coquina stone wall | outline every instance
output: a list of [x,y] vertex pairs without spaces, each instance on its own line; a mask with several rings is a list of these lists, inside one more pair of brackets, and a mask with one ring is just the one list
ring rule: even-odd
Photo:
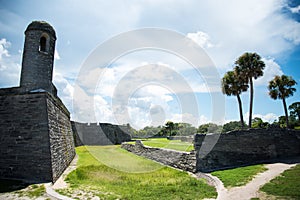
[[47,97],[48,126],[49,128],[50,150],[51,154],[52,176],[53,181],[56,181],[59,177],[69,165],[75,155],[75,148],[72,129],[70,119],[70,114],[61,101],[57,98],[53,98],[52,95],[48,94]]
[[20,91],[12,92],[12,89],[1,89],[0,92],[0,178],[17,179],[35,182],[51,181],[55,182],[74,157],[75,154],[74,145],[69,118],[69,114],[59,99],[46,92],[32,93],[27,93],[13,94]]
[[139,140],[134,144],[123,143],[121,147],[133,153],[162,163],[173,167],[192,172],[210,172],[218,170],[263,163],[269,163],[281,161],[288,162],[289,159],[300,156],[300,131],[284,129],[268,128],[270,129],[255,129],[236,131],[223,134],[195,134],[194,141],[195,152],[180,152],[166,149],[147,147],[143,145]]
[[126,150],[135,154],[164,164],[173,167],[184,170],[185,171],[195,172],[196,166],[196,159],[195,154],[192,150],[192,152],[184,152],[166,149],[159,148],[155,148],[144,146],[142,142],[138,140],[135,144],[122,143],[121,147]]
[[[197,159],[196,171],[208,172],[223,169],[231,168],[239,166],[243,166],[260,163],[266,163],[286,159],[290,157],[300,156],[300,131],[284,129],[274,129],[271,128],[267,129],[254,129],[238,131],[235,131],[220,135],[214,134],[205,135],[201,134],[195,135],[195,139],[194,143]],[[217,140],[217,144],[213,145]],[[210,146],[213,146],[212,150]]]
[[[45,180],[52,181],[51,171],[50,146],[48,131],[47,115],[45,94],[36,93],[38,94],[3,95],[0,96],[0,178],[23,179],[38,181]],[[0,90],[3,94],[4,90]]]
[[70,119],[70,114],[57,95],[57,91],[52,82],[53,69],[56,35],[52,26],[46,22],[42,21],[33,21],[27,27],[25,31],[25,40],[22,61],[22,67],[20,81],[20,87],[0,89],[0,178],[13,179],[19,179],[34,182],[46,182],[50,181],[55,182],[67,167],[72,160],[75,154],[74,143]]
[[109,145],[120,144],[123,142],[132,140],[131,139],[131,137],[129,133],[129,129],[125,126],[119,125],[115,125],[107,123],[98,123],[100,124],[94,123],[85,123],[73,122],[72,120],[72,127],[74,135],[75,144],[76,146],[87,145]]

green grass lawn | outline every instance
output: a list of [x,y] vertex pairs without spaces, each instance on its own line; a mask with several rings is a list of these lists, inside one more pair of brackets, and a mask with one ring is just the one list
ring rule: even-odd
[[[135,155],[123,150],[118,146],[99,146],[95,147],[77,147],[76,151],[79,157],[77,169],[73,171],[67,176],[66,181],[70,184],[70,188],[58,191],[63,194],[67,195],[76,194],[75,198],[79,199],[90,194],[99,196],[102,199],[192,199],[215,198],[217,194],[214,188],[206,184],[204,180],[198,180],[192,177],[185,172],[180,171],[164,166],[152,161]],[[134,169],[141,173],[130,173],[125,171],[134,171]]]
[[285,199],[300,199],[300,166],[299,164],[294,167],[284,172],[279,176],[275,178],[268,183],[263,186],[260,190],[270,195],[285,197]]
[[213,175],[218,177],[223,183],[225,187],[233,187],[245,185],[250,181],[252,180],[255,175],[259,173],[268,170],[263,166],[265,165],[252,165],[254,166],[249,166],[232,169],[216,171],[211,173]]
[[187,142],[183,142],[179,140],[169,140],[166,138],[151,138],[149,139],[144,139],[142,140],[143,144],[147,146],[154,147],[170,149],[181,151],[184,151],[189,152],[195,149],[192,143]]

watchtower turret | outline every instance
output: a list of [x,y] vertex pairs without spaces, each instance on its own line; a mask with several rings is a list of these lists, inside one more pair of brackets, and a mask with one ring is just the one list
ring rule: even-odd
[[22,68],[21,74],[20,83],[21,88],[28,92],[41,89],[51,93],[56,93],[56,89],[52,83],[53,68],[55,47],[56,36],[55,31],[52,26],[47,23],[43,21],[34,21],[30,24],[29,24],[25,32],[25,40],[23,53]]

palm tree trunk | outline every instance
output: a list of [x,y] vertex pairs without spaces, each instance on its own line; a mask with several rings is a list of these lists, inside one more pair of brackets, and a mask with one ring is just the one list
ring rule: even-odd
[[249,128],[253,127],[252,126],[252,115],[253,101],[253,93],[254,93],[253,89],[254,91],[253,86],[253,81],[251,77],[250,78],[249,82],[250,80],[250,100],[249,115]]
[[239,94],[237,94],[237,98],[239,106],[240,118],[241,126],[243,130],[244,128],[244,121],[243,117],[242,104],[241,99]]
[[285,98],[282,98],[283,102],[284,109],[285,113],[286,121],[286,127],[289,128],[289,124],[288,117],[287,107],[286,103]]

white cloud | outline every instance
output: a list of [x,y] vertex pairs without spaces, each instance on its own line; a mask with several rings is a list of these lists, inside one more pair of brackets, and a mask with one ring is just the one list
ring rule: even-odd
[[188,37],[191,39],[203,48],[210,48],[214,46],[210,41],[210,38],[208,34],[204,32],[200,31],[199,31],[195,33],[188,33],[187,36]]
[[55,48],[54,57],[55,60],[60,60],[60,56],[57,50]]
[[281,76],[283,73],[280,66],[275,62],[274,58],[268,58],[270,59],[263,58],[262,61],[264,61],[265,65],[266,65],[264,70],[264,74],[263,76],[258,78],[255,82],[255,85],[260,86],[260,85],[265,86],[267,86],[269,82],[270,81],[277,75]]
[[[278,119],[279,116],[275,115],[277,114],[272,113],[268,113],[266,114],[253,114],[253,120],[256,117],[260,118],[265,122],[273,123],[274,121]],[[246,114],[245,112],[244,119],[247,123],[249,119],[249,112],[247,112]]]
[[[94,98],[94,107],[96,120],[97,122],[108,123],[115,123],[115,122],[112,109],[109,103],[102,97],[98,95],[97,94]],[[119,124],[118,122],[117,124]]]
[[171,114],[171,117],[166,120],[165,122],[169,121],[176,122],[183,122],[192,124],[194,127],[198,127],[199,125],[207,122],[207,118],[203,115],[200,116],[200,120],[198,117],[199,116],[195,116],[190,113],[174,113],[176,114]]
[[299,5],[295,7],[290,7],[290,11],[293,13],[299,13],[300,11],[300,5]]
[[[202,30],[206,34],[213,39],[215,45],[210,48],[206,48],[206,50],[219,69],[227,69],[231,68],[237,58],[246,51],[257,52],[263,56],[280,57],[285,52],[293,48],[300,43],[300,23],[292,19],[287,15],[282,12],[282,10],[286,5],[286,1],[267,0],[262,2],[258,0],[250,1],[239,1],[231,0],[224,2],[220,2],[216,0],[213,0],[197,6],[196,2],[193,8],[197,9],[197,14],[194,18],[194,23],[198,24],[197,28]],[[204,43],[206,37],[200,37],[202,40],[198,43]],[[191,13],[196,12],[194,9],[190,9]],[[197,35],[197,31],[189,34]]]
[[55,68],[54,70],[54,73],[53,82],[56,87],[58,91],[58,95],[62,100],[69,111],[72,111],[72,106],[73,98],[74,88],[64,76],[60,73],[56,72]]
[[9,57],[10,56],[8,51],[7,48],[9,48],[11,45],[10,41],[9,43],[5,38],[2,38],[0,41],[0,63],[2,60],[3,56]]
[[3,37],[0,41],[0,87],[15,87],[19,85],[19,80],[21,68],[21,66],[19,63],[20,58],[20,54],[12,55],[9,53],[8,48],[10,48],[11,44],[11,43],[4,38]]

